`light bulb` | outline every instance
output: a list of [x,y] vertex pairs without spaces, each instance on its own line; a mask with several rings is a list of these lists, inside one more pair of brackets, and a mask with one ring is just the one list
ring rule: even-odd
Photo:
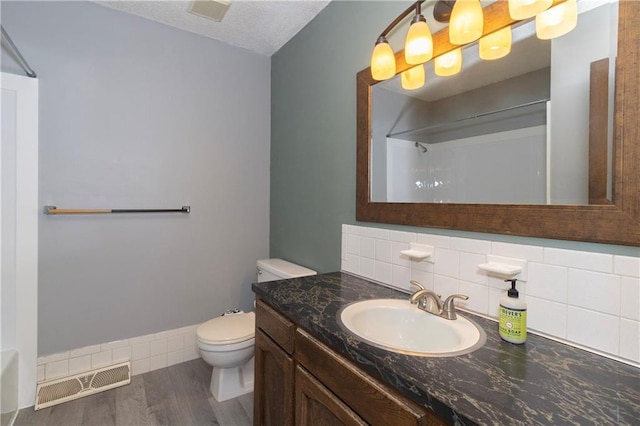
[[482,60],[492,60],[501,58],[505,56],[510,52],[512,43],[512,35],[511,28],[509,26],[481,38],[479,42],[479,55]]
[[424,65],[420,64],[401,73],[401,84],[404,89],[408,90],[412,90],[417,89],[423,86],[425,82],[425,74]]
[[388,42],[385,37],[380,37],[376,43],[371,59],[371,72],[373,80],[385,80],[393,77],[396,73],[396,68],[395,55]]
[[577,0],[568,0],[563,3],[557,5],[537,15],[535,19],[536,31],[538,38],[543,39],[551,39],[559,37],[571,31],[577,24]]
[[420,64],[429,61],[433,55],[433,46],[432,35],[424,17],[421,15],[417,15],[413,20],[406,37],[404,50],[405,54],[405,60],[407,64]]
[[479,0],[456,0],[451,15],[449,26],[449,39],[452,44],[463,45],[474,41],[478,39],[482,36],[484,23],[482,6]]
[[548,9],[552,4],[554,0],[508,0],[509,12],[512,19],[517,20],[521,20],[531,18]]
[[453,50],[435,58],[434,63],[434,71],[436,75],[441,76],[451,76],[456,74],[461,71],[462,63],[462,54],[461,47]]

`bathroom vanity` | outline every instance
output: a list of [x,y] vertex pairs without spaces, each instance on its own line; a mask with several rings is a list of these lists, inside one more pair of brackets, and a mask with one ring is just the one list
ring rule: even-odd
[[436,358],[405,355],[369,345],[343,329],[336,318],[343,307],[356,301],[378,298],[409,298],[406,294],[348,274],[338,272],[316,276],[253,284],[257,298],[256,320],[254,425],[362,424],[401,425],[470,424],[635,424],[640,417],[640,369],[531,334],[525,345],[513,345],[499,339],[496,322],[465,313],[461,315],[471,318],[485,330],[487,337],[485,345],[472,353],[453,357]]

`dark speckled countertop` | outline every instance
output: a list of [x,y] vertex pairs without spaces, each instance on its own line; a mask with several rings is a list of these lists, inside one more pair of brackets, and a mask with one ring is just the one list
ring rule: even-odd
[[499,339],[496,323],[467,313],[462,313],[484,328],[487,335],[486,345],[470,354],[444,358],[419,357],[394,353],[367,344],[343,330],[337,322],[337,314],[342,307],[355,301],[377,298],[407,298],[406,294],[348,274],[338,272],[308,277],[253,284],[255,294],[323,342],[373,376],[385,382],[418,403],[431,408],[443,418],[459,424],[502,425],[526,424],[553,425],[575,424],[580,425],[640,425],[640,369],[535,335],[530,334],[525,345],[513,345]]

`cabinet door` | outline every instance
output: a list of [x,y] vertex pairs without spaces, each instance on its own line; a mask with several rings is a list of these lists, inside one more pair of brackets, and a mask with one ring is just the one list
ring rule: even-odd
[[295,374],[295,388],[296,402],[295,417],[297,426],[355,426],[368,424],[363,420],[331,392],[305,370],[298,365]]
[[288,355],[266,335],[261,330],[256,330],[255,345],[255,370],[254,393],[254,426],[292,426],[294,410],[294,366],[292,358]]

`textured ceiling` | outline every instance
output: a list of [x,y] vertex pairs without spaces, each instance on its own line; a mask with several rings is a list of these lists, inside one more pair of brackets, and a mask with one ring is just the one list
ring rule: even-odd
[[93,1],[97,4],[142,17],[214,39],[264,55],[271,56],[317,15],[331,0],[294,0],[284,1],[262,0],[231,0],[231,4],[222,22],[216,22],[187,12],[191,1]]

